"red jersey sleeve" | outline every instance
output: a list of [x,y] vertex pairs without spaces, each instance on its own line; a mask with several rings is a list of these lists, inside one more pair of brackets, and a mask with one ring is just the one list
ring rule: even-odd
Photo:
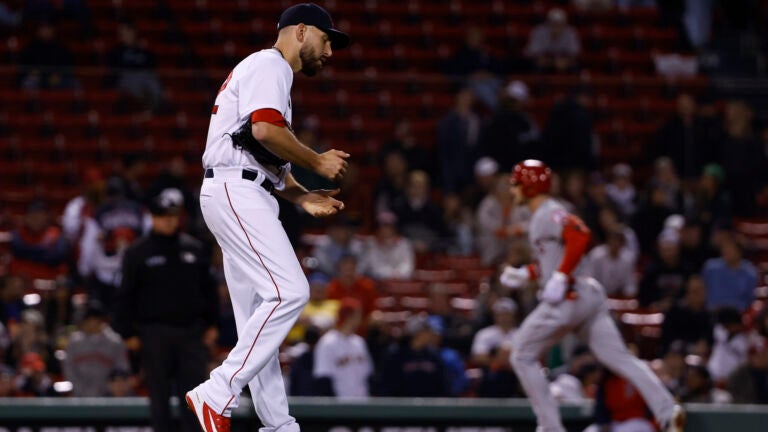
[[591,240],[591,233],[582,220],[575,215],[569,214],[563,221],[562,239],[565,247],[563,258],[558,271],[568,275],[574,270],[581,260]]
[[284,127],[286,126],[286,122],[282,114],[276,110],[271,108],[264,108],[252,112],[250,118],[252,124],[258,122],[263,122],[270,123],[277,126]]

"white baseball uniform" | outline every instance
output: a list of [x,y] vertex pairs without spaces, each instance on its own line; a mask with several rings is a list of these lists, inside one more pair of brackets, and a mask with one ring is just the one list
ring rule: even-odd
[[[211,119],[203,162],[206,173],[200,192],[200,205],[206,223],[222,249],[225,275],[232,301],[239,340],[221,365],[212,371],[209,379],[198,387],[199,392],[210,407],[221,415],[228,415],[229,411],[238,406],[239,396],[244,386],[249,384],[256,411],[264,426],[261,431],[299,431],[298,423],[289,415],[286,393],[277,354],[280,345],[299,316],[308,299],[309,287],[294,251],[278,218],[278,204],[275,197],[261,184],[266,180],[271,181],[276,189],[282,189],[291,164],[275,167],[262,165],[248,152],[234,147],[228,134],[236,131],[258,109],[275,109],[289,124],[291,120],[290,92],[293,79],[292,69],[277,49],[267,49],[252,54],[237,65],[222,86],[216,99]],[[243,169],[256,174],[254,178],[244,178]]]
[[[539,363],[540,356],[569,332],[573,332],[589,346],[598,360],[614,372],[628,379],[641,393],[657,419],[664,422],[672,418],[674,399],[645,363],[633,356],[627,349],[606,307],[604,291],[598,282],[585,274],[585,266],[582,260],[571,272],[569,282],[571,292],[560,301],[542,301],[524,321],[516,334],[511,360],[517,375],[529,398],[538,421],[540,432],[565,432],[559,413],[557,404],[549,390],[548,383]],[[568,213],[562,205],[553,199],[546,199],[533,214],[529,228],[529,239],[539,264],[541,281],[547,282],[561,265],[566,253],[564,234],[565,229],[578,229],[588,232],[578,218]]]
[[338,398],[359,398],[369,396],[368,385],[368,379],[373,371],[373,365],[365,341],[358,334],[345,335],[335,329],[331,329],[320,338],[315,349],[314,358],[313,375],[318,378],[327,377],[331,379],[334,393]]

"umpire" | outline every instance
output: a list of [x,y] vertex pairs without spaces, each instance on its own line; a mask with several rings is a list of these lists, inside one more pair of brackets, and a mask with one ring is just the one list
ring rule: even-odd
[[[218,301],[216,287],[210,271],[210,263],[202,243],[188,235],[179,232],[183,195],[178,189],[168,187],[147,203],[152,215],[152,229],[149,236],[139,240],[127,250],[124,257],[122,283],[117,293],[116,312],[114,327],[125,339],[130,349],[139,349],[150,398],[151,423],[155,431],[172,431],[169,401],[172,392],[183,402],[185,393],[206,378],[208,355],[205,341],[215,340],[218,315]],[[199,431],[195,415],[185,409],[181,409],[181,425],[183,431]]]

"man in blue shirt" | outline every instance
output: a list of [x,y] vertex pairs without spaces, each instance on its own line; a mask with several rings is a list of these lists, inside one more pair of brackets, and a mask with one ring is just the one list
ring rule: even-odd
[[733,238],[723,239],[720,249],[720,257],[707,260],[702,271],[702,275],[707,286],[707,307],[711,310],[726,306],[731,306],[743,311],[749,307],[754,299],[754,290],[758,283],[758,273],[755,267],[749,262],[743,259],[741,248]]

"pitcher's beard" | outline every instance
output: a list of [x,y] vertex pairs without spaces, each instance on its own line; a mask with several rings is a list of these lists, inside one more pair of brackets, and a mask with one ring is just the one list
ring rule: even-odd
[[306,75],[310,77],[316,75],[319,70],[323,68],[323,62],[321,59],[321,57],[316,54],[314,49],[313,49],[308,46],[303,46],[300,50],[299,55],[302,63],[302,67],[301,72]]

